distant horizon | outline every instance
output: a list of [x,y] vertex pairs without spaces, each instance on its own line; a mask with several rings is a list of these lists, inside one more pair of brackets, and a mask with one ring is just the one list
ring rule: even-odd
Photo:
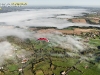
[[[100,9],[100,7],[98,6],[93,7],[95,6],[74,6],[68,5],[70,6],[66,5],[67,6],[61,5],[63,6],[59,5],[53,5],[55,6],[49,5],[28,5],[26,6],[21,6],[23,9],[24,7],[28,8],[26,7],[33,8],[31,7],[36,8],[43,8],[41,7],[45,8],[49,8],[49,7],[54,9],[57,8],[58,9],[59,7],[59,9],[72,8],[78,8],[81,9],[79,8],[85,9],[83,8],[88,8],[93,9],[91,8],[96,9],[94,8]],[[10,7],[14,7],[16,6],[12,6]],[[0,8],[2,8],[1,6]],[[18,8],[19,8],[19,7],[18,6]]]
[[100,0],[95,0],[97,1],[93,0],[83,0],[85,1],[79,0],[2,0],[4,1],[0,1],[0,3],[6,3],[19,2],[26,2],[28,5],[33,6],[74,6],[87,7],[100,7]]
[[52,7],[56,7],[59,6],[60,7],[67,6],[72,7],[70,6],[75,7],[99,7],[100,9],[100,6],[86,6],[74,5],[26,5],[29,6],[44,6],[42,7],[46,6],[48,7],[48,6]]

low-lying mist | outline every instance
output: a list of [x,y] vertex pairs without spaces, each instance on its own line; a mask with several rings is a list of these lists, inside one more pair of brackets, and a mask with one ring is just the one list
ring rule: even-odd
[[[10,59],[8,58],[12,59],[12,55],[14,57],[15,56],[14,51],[14,46],[12,46],[9,42],[5,41],[1,42],[0,43],[0,65],[2,65],[2,62],[3,64],[5,59]],[[13,59],[14,59],[14,58],[13,57]]]
[[[68,18],[73,18],[75,16],[79,16],[84,15],[81,13],[86,13],[88,12],[87,9],[34,9],[32,10],[33,9],[27,11],[27,10],[13,12],[3,13],[0,14],[0,20],[1,24],[4,23],[7,25],[22,26],[45,26],[50,27],[48,26],[53,27],[62,28],[70,26],[76,25],[78,24],[68,22],[67,19]],[[84,25],[83,23],[82,25]]]
[[87,49],[88,47],[89,49],[89,44],[86,43],[81,40],[83,39],[77,36],[68,35],[64,35],[60,32],[56,31],[51,31],[49,34],[48,32],[46,33],[41,32],[43,33],[39,32],[41,33],[34,33],[34,38],[38,38],[37,39],[41,37],[45,37],[49,39],[50,43],[49,41],[50,44],[48,45],[55,47],[60,47],[68,49],[72,51],[73,52],[79,52]]
[[1,38],[5,38],[7,36],[15,36],[23,39],[27,38],[31,38],[32,34],[30,33],[33,33],[29,31],[24,29],[19,28],[15,28],[12,26],[11,28],[7,28],[11,26],[8,26],[2,27],[1,25],[0,30],[0,36]]
[[[41,37],[44,37],[49,39],[50,40],[49,45],[49,46],[54,47],[59,47],[57,46],[71,50],[72,52],[76,52],[76,53],[87,49],[90,46],[87,43],[80,41],[82,39],[76,36],[67,35],[63,35],[62,33],[55,31],[48,33],[39,33],[35,31],[30,31],[28,28],[28,26],[41,26],[54,27],[61,28],[59,29],[66,27],[75,25],[77,26],[82,25],[80,26],[85,25],[89,25],[87,24],[79,24],[71,23],[67,21],[67,18],[73,18],[75,16],[84,15],[81,13],[89,12],[85,9],[40,9],[36,10],[38,9],[32,9],[34,10],[25,11],[27,10],[13,12],[3,13],[0,14],[0,38],[6,38],[8,36],[13,36],[18,37],[22,40],[25,40],[27,38],[34,40],[36,40]],[[0,42],[0,60],[1,58],[0,64],[3,63],[4,59],[8,58],[11,57],[9,58],[14,58],[15,56],[14,49],[15,47],[10,43],[6,40],[2,42]],[[17,28],[14,26],[19,26],[19,28]],[[21,55],[20,53],[19,57]],[[8,27],[11,26],[10,28]],[[25,53],[25,50],[24,51]]]

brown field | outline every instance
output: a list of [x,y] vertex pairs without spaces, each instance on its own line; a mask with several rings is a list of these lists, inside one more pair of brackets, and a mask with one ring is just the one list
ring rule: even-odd
[[[49,33],[60,32],[64,34],[72,35],[73,34],[80,35],[83,31],[83,33],[97,31],[94,29],[84,29],[76,28],[73,30],[63,30],[51,29],[42,29],[37,31],[37,33]],[[33,29],[33,31],[34,31],[34,30]]]
[[94,29],[84,29],[76,28],[73,30],[58,30],[58,31],[63,33],[66,34],[75,34],[80,35],[83,31],[83,33],[90,32],[94,31]]
[[85,19],[78,19],[74,18],[76,19],[71,19],[71,22],[76,23],[87,23]]

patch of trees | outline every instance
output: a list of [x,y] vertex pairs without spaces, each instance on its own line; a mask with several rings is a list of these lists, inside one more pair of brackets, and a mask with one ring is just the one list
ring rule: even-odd
[[44,29],[49,29],[54,28],[52,29],[57,29],[57,27],[45,27],[47,26],[41,27],[37,27],[33,26],[35,27],[31,26],[29,27],[32,28],[37,28],[37,30]]

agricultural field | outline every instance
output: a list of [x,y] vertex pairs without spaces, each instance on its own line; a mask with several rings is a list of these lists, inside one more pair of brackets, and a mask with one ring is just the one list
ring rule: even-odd
[[[82,37],[83,44],[84,43],[88,43],[90,46],[84,50],[80,51],[80,50],[76,52],[71,50],[68,48],[61,48],[63,47],[59,45],[57,46],[53,46],[52,40],[49,42],[36,40],[34,39],[27,39],[21,40],[20,38],[13,36],[9,36],[6,38],[15,48],[14,52],[14,57],[13,57],[9,59],[5,59],[5,61],[2,65],[1,69],[0,70],[0,75],[63,75],[62,73],[64,73],[64,75],[95,75],[99,75],[100,65],[100,57],[99,59],[100,51],[99,52],[100,41],[99,36],[92,37],[92,33],[94,33],[96,35],[94,32],[84,32],[80,34],[82,35],[72,35],[72,37],[77,37],[75,36]],[[65,35],[67,34],[60,34],[59,37],[64,37],[62,38],[69,37]],[[87,39],[84,38],[90,37],[88,41],[85,40]],[[73,29],[72,28],[68,28],[69,31],[69,29]],[[96,32],[98,31],[96,28]],[[56,37],[58,38],[58,34]],[[67,29],[63,29],[66,30],[67,30]],[[85,36],[87,35],[87,37]],[[2,39],[1,41],[3,41]],[[91,46],[93,47],[90,47]]]

